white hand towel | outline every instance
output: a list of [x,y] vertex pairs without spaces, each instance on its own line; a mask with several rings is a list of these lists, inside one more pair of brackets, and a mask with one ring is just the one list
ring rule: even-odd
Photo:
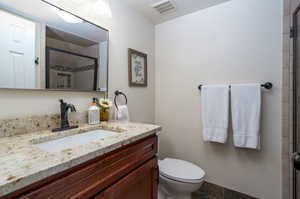
[[232,116],[232,120],[234,139],[234,145],[237,147],[247,148],[254,149],[260,149],[260,125],[261,103],[261,86],[258,84],[239,84],[231,86],[231,98]]
[[129,115],[129,111],[127,105],[120,105],[119,104],[118,109],[115,110],[115,119],[118,120],[125,121],[129,121],[130,119]]
[[202,86],[201,97],[201,110],[202,114],[203,132],[203,137],[204,141],[209,141],[213,142],[224,143],[227,141],[228,129],[229,107],[229,85],[208,85],[206,86]]

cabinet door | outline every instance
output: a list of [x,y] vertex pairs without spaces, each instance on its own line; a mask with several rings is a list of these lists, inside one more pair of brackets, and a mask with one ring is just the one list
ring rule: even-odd
[[158,159],[154,158],[143,165],[107,189],[102,193],[94,199],[157,199],[157,183],[158,181],[157,160]]

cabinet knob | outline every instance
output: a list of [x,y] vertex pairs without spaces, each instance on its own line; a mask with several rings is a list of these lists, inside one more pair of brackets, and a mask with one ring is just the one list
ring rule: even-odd
[[294,153],[292,156],[292,160],[293,160],[294,167],[296,170],[300,170],[300,153],[296,153],[298,152]]

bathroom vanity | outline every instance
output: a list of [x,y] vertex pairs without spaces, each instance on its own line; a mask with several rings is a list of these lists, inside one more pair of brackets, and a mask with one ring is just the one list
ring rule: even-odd
[[[0,198],[6,199],[17,198],[28,199],[53,198],[57,199],[76,198],[113,199],[157,199],[158,172],[156,155],[157,151],[157,132],[161,130],[159,126],[142,124],[115,122],[99,125],[98,127],[86,125],[77,129],[56,133],[49,131],[38,132],[29,134],[14,136],[0,139],[1,149],[0,180]],[[111,131],[117,134],[67,149],[54,151],[50,152],[39,147],[39,143],[46,143],[56,140],[63,139],[66,137],[80,134],[84,136],[86,132],[102,129]]]
[[[157,153],[157,134],[160,130],[160,126],[123,122],[111,122],[93,126],[87,125],[87,112],[74,113],[69,126],[68,115],[68,109],[76,111],[75,106],[67,104],[61,99],[61,115],[31,116],[27,118],[0,120],[0,199],[44,199],[48,198],[59,199],[88,199],[157,199],[158,174],[156,153]],[[5,30],[1,40],[2,48],[0,59],[3,63],[0,67],[0,89],[44,90],[93,92],[97,95],[107,96],[108,86],[109,31],[101,27],[46,1],[32,1],[30,7],[27,2],[0,0],[0,17],[3,19],[0,24],[1,29]]]

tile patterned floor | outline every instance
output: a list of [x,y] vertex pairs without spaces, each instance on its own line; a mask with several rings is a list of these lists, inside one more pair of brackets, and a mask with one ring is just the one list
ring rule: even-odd
[[231,190],[225,188],[220,186],[205,182],[200,189],[200,190],[192,194],[192,199],[257,199],[257,198],[241,193]]
[[[199,191],[192,193],[191,198],[192,199],[259,199],[251,196],[250,196],[231,190],[224,188],[220,186],[205,182],[202,186]],[[158,199],[165,199],[163,194],[162,194],[160,190],[158,194]]]

